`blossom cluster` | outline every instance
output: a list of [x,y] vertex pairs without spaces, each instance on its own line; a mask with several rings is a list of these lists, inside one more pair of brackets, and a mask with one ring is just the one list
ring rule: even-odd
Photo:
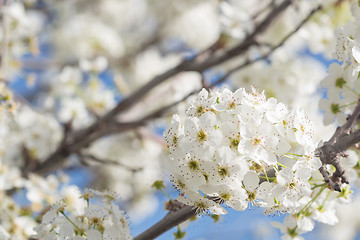
[[[69,209],[67,201],[61,201],[56,204],[48,211],[44,215],[40,224],[33,229],[37,232],[31,237],[35,239],[52,239],[67,239],[78,240],[86,238],[87,239],[113,239],[128,240],[132,239],[130,234],[127,220],[125,214],[115,203],[117,196],[112,192],[102,192],[91,190],[86,190],[79,199],[80,203],[75,209]],[[103,205],[92,203],[89,200],[95,196],[102,198]]]
[[[27,54],[31,54],[35,55],[39,54],[38,40],[37,36],[44,24],[44,14],[39,11],[34,11],[27,9],[23,1],[6,2],[0,11],[2,15],[2,22],[0,28],[2,33],[0,37],[0,40],[3,46],[7,46],[6,52],[2,52],[4,60],[1,64],[1,69],[0,78],[3,80],[10,80],[19,70],[22,66],[21,59],[22,55]],[[28,6],[32,5],[30,2]]]
[[321,86],[328,89],[327,98],[320,101],[319,106],[324,112],[324,117],[323,121],[326,125],[331,123],[336,119],[339,124],[345,123],[347,115],[351,113],[360,97],[360,81],[359,77],[360,69],[360,47],[359,49],[360,38],[359,34],[360,26],[359,22],[360,18],[360,5],[358,1],[352,1],[351,10],[352,10],[353,21],[349,21],[346,25],[336,30],[335,33],[337,39],[336,48],[334,55],[343,64],[336,63],[332,63],[329,68],[328,75],[321,82]]
[[[0,169],[1,173],[0,182],[0,212],[2,213],[0,216],[0,239],[6,240],[13,239],[28,239],[31,235],[35,234],[34,227],[38,226],[37,218],[41,218],[47,209],[61,199],[65,202],[68,210],[82,209],[84,201],[80,197],[80,192],[75,185],[70,185],[66,182],[69,180],[64,174],[59,174],[58,176],[50,175],[45,178],[34,174],[30,174],[27,179],[22,177],[19,168],[12,166],[1,161]],[[26,189],[26,192],[20,192],[20,194],[24,194],[23,202],[20,203],[7,194],[22,188]]]
[[225,214],[226,210],[221,206],[224,204],[236,210],[243,211],[250,204],[266,208],[264,214],[272,214],[282,212],[291,213],[285,223],[285,234],[291,233],[291,237],[312,230],[314,223],[312,219],[331,224],[337,220],[331,207],[336,202],[336,198],[339,194],[328,189],[318,169],[321,165],[320,160],[314,157],[313,152],[316,146],[312,137],[313,133],[313,125],[301,110],[288,110],[286,106],[273,98],[266,99],[264,92],[259,92],[254,88],[249,92],[243,89],[239,89],[234,92],[227,89],[209,92],[203,89],[187,109],[185,119],[181,119],[178,115],[173,115],[170,127],[165,131],[164,135],[169,149],[171,173],[171,179],[174,185],[181,193],[178,200],[186,204],[195,206],[201,211],[210,211],[215,214]]

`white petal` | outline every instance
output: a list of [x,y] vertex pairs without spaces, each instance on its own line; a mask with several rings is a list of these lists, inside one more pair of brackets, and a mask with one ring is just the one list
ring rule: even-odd
[[250,191],[254,191],[259,185],[259,179],[256,173],[252,171],[249,171],[245,176],[243,182],[244,185],[246,190]]
[[88,232],[87,230],[86,236],[88,240],[97,240],[102,239],[101,233],[99,231],[95,230],[89,230]]
[[227,214],[227,211],[222,207],[218,205],[219,206],[214,206],[209,208],[210,212],[214,214],[219,215]]

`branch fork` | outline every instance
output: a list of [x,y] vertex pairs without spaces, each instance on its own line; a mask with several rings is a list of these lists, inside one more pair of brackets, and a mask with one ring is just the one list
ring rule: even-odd
[[[360,130],[355,130],[356,125],[360,122],[360,98],[352,114],[348,117],[346,122],[342,126],[337,128],[333,136],[320,147],[315,150],[315,156],[320,158],[322,165],[319,170],[323,176],[326,183],[328,183],[329,187],[334,190],[340,192],[342,183],[349,183],[349,181],[345,171],[340,161],[340,157],[346,157],[345,151],[356,144],[360,142]],[[326,168],[327,164],[333,165],[336,170],[331,176]]]

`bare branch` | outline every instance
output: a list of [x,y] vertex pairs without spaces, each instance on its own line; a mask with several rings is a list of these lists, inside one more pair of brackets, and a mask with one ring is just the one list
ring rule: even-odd
[[[298,26],[285,37],[276,45],[271,48],[268,52],[262,56],[256,59],[252,60],[248,60],[240,65],[235,67],[230,70],[223,76],[220,79],[208,86],[204,86],[205,84],[202,78],[203,87],[210,89],[223,82],[234,73],[242,69],[259,61],[266,59],[280,47],[292,36],[312,17],[315,13],[322,9],[322,6],[318,6],[317,8],[312,10],[298,25]],[[114,123],[106,129],[106,133],[117,133],[123,131],[124,127],[136,127],[145,125],[148,121],[157,118],[162,117],[164,113],[181,102],[182,102],[192,95],[200,91],[202,89],[198,89],[193,91],[181,99],[154,112],[146,116],[142,119],[138,121],[130,123]],[[103,133],[102,135],[107,135]]]
[[162,74],[157,76],[148,83],[128,97],[119,103],[114,109],[104,116],[103,121],[105,121],[109,119],[113,119],[116,115],[134,105],[152,89],[169,78],[181,72],[186,71],[195,71],[200,73],[209,68],[216,65],[220,64],[233,58],[239,55],[249,48],[253,44],[255,43],[255,37],[266,29],[280,13],[281,13],[291,4],[292,0],[285,0],[271,11],[267,17],[257,26],[253,32],[245,38],[243,42],[236,46],[228,50],[220,56],[212,56],[208,58],[201,62],[198,62],[197,56],[191,60],[186,60],[181,63],[175,67],[169,70]]
[[[195,71],[200,73],[209,68],[229,60],[243,53],[247,50],[254,44],[256,44],[255,37],[267,29],[276,17],[280,15],[292,2],[292,0],[284,0],[283,2],[274,7],[270,13],[259,23],[252,33],[245,38],[243,42],[221,54],[213,54],[206,59],[201,61],[196,57],[190,60],[185,60],[177,66],[157,76],[138,90],[123,100],[112,110],[87,128],[74,133],[70,135],[64,140],[65,144],[61,144],[56,151],[49,156],[44,162],[40,164],[34,169],[28,169],[25,171],[33,171],[40,174],[45,174],[61,166],[65,161],[67,156],[78,151],[83,148],[88,146],[93,141],[104,135],[104,132],[108,132],[107,128],[114,122],[118,114],[138,103],[148,92],[169,78],[181,72],[188,71]],[[136,126],[143,123],[140,121],[135,123]]]

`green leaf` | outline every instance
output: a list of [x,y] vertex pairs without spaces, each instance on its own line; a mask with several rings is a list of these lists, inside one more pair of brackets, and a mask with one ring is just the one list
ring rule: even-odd
[[214,221],[216,224],[220,219],[220,215],[216,215],[214,214],[210,216]]
[[164,188],[165,188],[164,182],[161,180],[157,180],[159,181],[156,181],[152,184],[152,188],[153,186],[156,190],[160,190]]
[[179,227],[176,233],[175,231],[173,234],[176,240],[177,239],[181,239],[185,236],[186,232],[184,231],[183,233]]

